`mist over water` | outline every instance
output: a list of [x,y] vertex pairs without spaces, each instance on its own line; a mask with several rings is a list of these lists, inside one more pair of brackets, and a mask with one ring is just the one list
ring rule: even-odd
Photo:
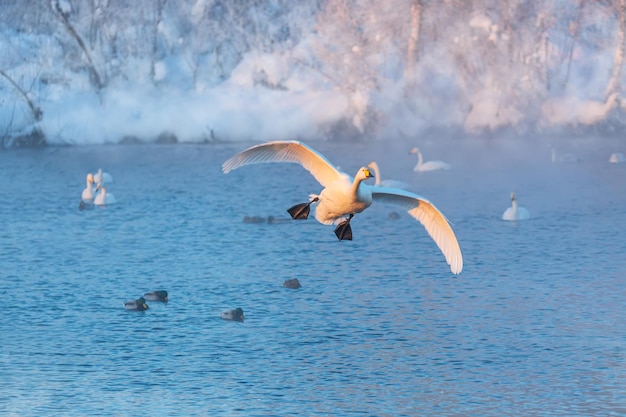
[[[11,150],[0,153],[0,186],[13,202],[0,205],[0,251],[1,347],[0,411],[7,415],[128,415],[140,410],[143,414],[243,416],[256,415],[513,415],[622,415],[626,410],[623,388],[626,329],[623,321],[625,272],[623,227],[626,223],[624,165],[607,163],[612,144],[598,140],[557,142],[559,151],[583,155],[581,163],[553,163],[547,144],[475,140],[419,143],[426,160],[441,159],[453,165],[448,172],[414,173],[415,157],[407,152],[416,143],[397,141],[368,143],[318,141],[312,145],[349,173],[375,158],[384,178],[402,180],[431,201],[451,220],[466,261],[463,272],[455,277],[422,227],[403,212],[397,221],[387,218],[392,206],[374,205],[353,219],[354,241],[338,242],[330,227],[311,221],[246,225],[244,215],[287,217],[286,209],[320,188],[309,174],[296,164],[266,164],[244,167],[224,176],[220,164],[250,143],[212,145],[90,146]],[[101,167],[115,178],[108,188],[118,199],[117,205],[80,212],[77,207],[86,171]],[[127,312],[121,303],[162,287],[170,292],[169,304],[152,303],[145,313]],[[513,190],[533,217],[521,223],[500,220]],[[247,316],[243,324],[222,321],[220,312],[240,306]],[[296,277],[303,285],[298,291],[282,288],[282,281]]]
[[388,4],[370,0],[349,1],[339,0],[296,2],[257,1],[242,3],[200,0],[138,4],[124,1],[77,4],[64,0],[38,0],[28,3],[6,3],[0,18],[0,121],[3,147],[70,144],[165,143],[210,143],[230,141],[380,139],[452,136],[511,136],[523,142],[529,136],[596,134],[618,136],[624,131],[622,90],[623,70],[624,10],[614,2],[568,2],[549,0],[529,3],[477,1],[460,3],[401,1]]

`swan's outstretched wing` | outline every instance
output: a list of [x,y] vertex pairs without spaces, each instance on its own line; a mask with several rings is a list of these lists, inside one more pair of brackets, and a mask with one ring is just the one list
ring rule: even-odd
[[425,228],[428,233],[443,253],[453,273],[458,274],[462,271],[463,265],[462,254],[456,237],[446,217],[428,200],[421,196],[404,190],[379,187],[370,187],[372,191],[373,200],[386,202],[401,206],[405,208],[411,216],[418,220]]
[[310,172],[321,185],[325,187],[342,177],[341,172],[321,154],[305,144],[298,141],[273,141],[253,146],[235,155],[223,163],[222,168],[224,174],[245,165],[260,163],[277,162],[281,162],[298,163]]

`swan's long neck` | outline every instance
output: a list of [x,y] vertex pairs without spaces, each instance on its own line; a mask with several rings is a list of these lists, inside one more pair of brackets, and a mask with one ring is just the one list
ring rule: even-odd
[[358,176],[354,179],[351,190],[351,195],[356,199],[358,199],[358,195],[359,187],[364,178]]
[[368,166],[374,171],[375,179],[375,185],[380,185],[381,181],[380,176],[380,172],[379,167],[377,163],[373,161]]
[[516,199],[517,198],[512,198],[512,209],[516,214],[518,210],[518,203]]
[[422,154],[420,150],[417,150],[418,160],[418,164],[419,166],[423,165],[423,158]]

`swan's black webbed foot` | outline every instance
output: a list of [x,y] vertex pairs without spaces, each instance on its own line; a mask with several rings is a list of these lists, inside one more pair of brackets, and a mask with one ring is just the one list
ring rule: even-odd
[[334,231],[339,240],[352,240],[352,232],[350,224],[350,221],[354,215],[350,214],[348,219],[339,224]]
[[302,204],[298,204],[291,207],[287,210],[290,215],[291,215],[292,219],[301,220],[307,219],[310,212],[310,204],[312,203],[300,203]]
[[307,219],[310,213],[310,207],[312,203],[318,201],[318,198],[316,198],[307,203],[297,204],[291,207],[286,211],[291,215],[292,219],[300,220]]

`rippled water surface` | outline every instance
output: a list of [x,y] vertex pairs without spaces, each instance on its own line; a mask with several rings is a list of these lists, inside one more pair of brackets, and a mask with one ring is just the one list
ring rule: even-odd
[[[451,220],[464,254],[465,269],[454,277],[439,252],[420,225],[404,214],[399,220],[387,219],[392,207],[375,205],[353,219],[354,241],[338,242],[330,227],[310,221],[275,224],[246,224],[244,215],[287,217],[286,208],[320,190],[315,180],[297,164],[267,164],[244,167],[224,176],[220,163],[247,145],[70,147],[0,152],[0,367],[0,416],[166,415],[171,416],[302,416],[306,415],[381,416],[626,415],[626,165],[607,164],[609,149],[598,145],[578,148],[586,157],[580,164],[552,164],[546,145],[520,148],[465,142],[423,148],[426,159],[445,159],[453,165],[452,171],[416,174],[407,144],[313,144],[349,173],[376,158],[385,177],[409,182],[417,192],[431,199]],[[108,190],[116,196],[118,205],[81,211],[77,210],[86,172],[100,167],[115,177]],[[150,303],[148,312],[127,312],[122,303],[160,287],[170,292],[169,304]],[[499,220],[513,190],[533,217],[517,224]],[[241,323],[223,321],[221,311],[241,306],[247,318]],[[303,287],[294,291],[281,286],[288,278],[298,278]]]

